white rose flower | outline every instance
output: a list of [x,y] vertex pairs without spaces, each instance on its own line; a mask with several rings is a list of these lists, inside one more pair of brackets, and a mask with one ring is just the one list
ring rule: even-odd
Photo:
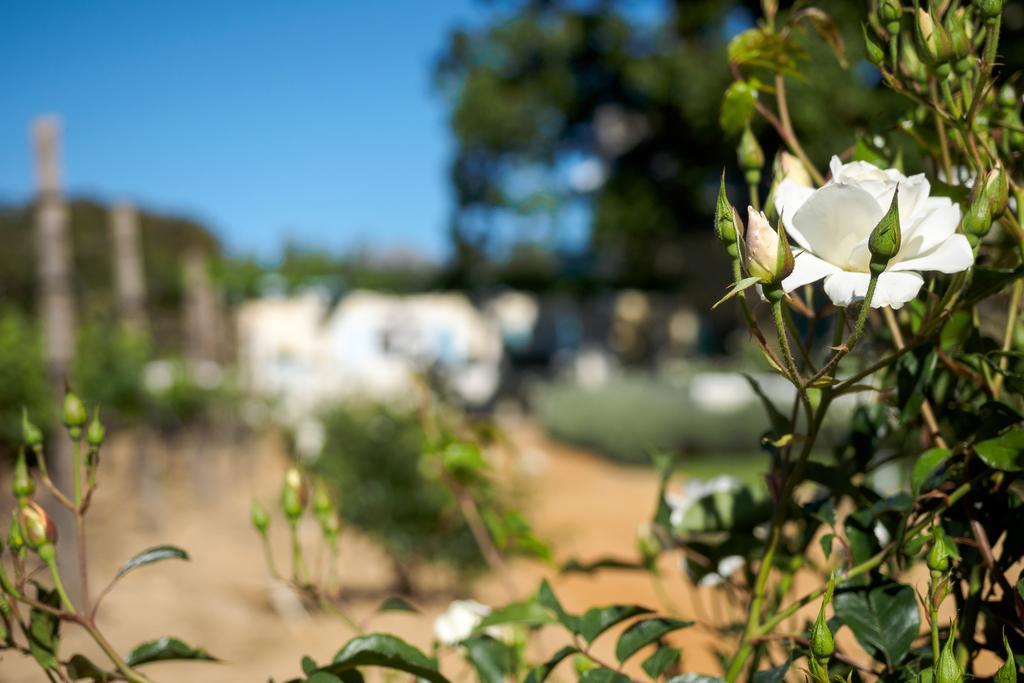
[[923,173],[908,177],[894,169],[883,170],[867,162],[857,161],[844,164],[834,155],[830,165],[832,178],[826,185],[816,190],[788,179],[783,180],[776,190],[775,201],[782,223],[794,242],[795,263],[793,272],[782,282],[786,293],[823,278],[825,292],[837,306],[846,306],[865,297],[870,277],[868,239],[873,229],[889,208],[895,191],[899,187],[899,214],[902,239],[900,250],[890,261],[878,280],[870,306],[899,308],[916,296],[924,282],[921,271],[955,273],[969,268],[974,261],[973,252],[965,236],[956,232],[961,216],[960,208],[947,197],[929,197],[930,186]]
[[437,639],[446,645],[456,645],[469,637],[480,623],[492,611],[489,607],[473,600],[456,600],[451,603],[446,611],[436,618],[434,625],[434,632]]

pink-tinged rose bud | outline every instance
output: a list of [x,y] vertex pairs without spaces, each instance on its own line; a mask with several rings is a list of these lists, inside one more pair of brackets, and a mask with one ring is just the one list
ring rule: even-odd
[[756,211],[752,207],[748,207],[748,223],[746,231],[746,259],[747,271],[752,277],[756,277],[766,284],[777,284],[790,274],[793,268],[793,258],[783,235],[773,229],[764,213]]
[[282,488],[281,497],[282,510],[289,519],[294,522],[300,517],[306,506],[308,493],[300,471],[296,467],[292,467],[287,470]]
[[779,159],[779,166],[781,173],[779,181],[787,179],[804,186],[809,187],[813,187],[812,179],[803,163],[795,156],[787,152],[781,152]]
[[27,545],[35,551],[47,543],[54,544],[57,539],[57,530],[55,525],[43,508],[33,501],[27,501],[26,505],[20,509],[18,516],[24,539]]

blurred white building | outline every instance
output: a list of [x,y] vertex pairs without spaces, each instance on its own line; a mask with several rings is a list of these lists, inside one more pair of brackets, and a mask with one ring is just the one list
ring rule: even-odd
[[280,398],[291,419],[311,414],[322,401],[355,397],[386,401],[408,399],[414,387],[414,374],[430,367],[440,372],[454,392],[469,404],[485,404],[498,389],[503,351],[500,324],[478,311],[464,295],[455,293],[423,294],[403,296],[356,290],[340,300],[331,310],[327,298],[317,293],[262,299],[244,304],[238,314],[239,360],[244,383],[252,393]]

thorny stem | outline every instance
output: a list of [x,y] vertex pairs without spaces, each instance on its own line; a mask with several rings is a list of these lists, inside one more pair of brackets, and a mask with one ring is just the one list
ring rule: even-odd
[[858,342],[864,330],[877,283],[878,275],[871,274],[867,290],[857,319],[853,330],[843,345],[818,372],[808,380],[805,386],[813,385],[818,380],[826,376],[834,370],[843,357],[850,353]]
[[131,683],[152,683],[151,679],[133,669],[127,663],[116,651],[99,630],[91,619],[85,618],[77,620],[81,625],[90,635],[111,661],[123,677]]

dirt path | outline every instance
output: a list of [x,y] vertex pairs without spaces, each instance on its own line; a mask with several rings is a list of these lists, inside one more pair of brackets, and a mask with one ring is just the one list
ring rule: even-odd
[[[90,563],[94,592],[130,555],[160,542],[180,545],[191,553],[191,562],[169,562],[140,570],[126,577],[104,603],[98,620],[112,642],[123,651],[143,641],[171,634],[223,658],[224,664],[174,663],[152,665],[148,670],[156,680],[219,683],[280,680],[297,674],[303,653],[327,661],[353,632],[336,618],[321,614],[286,617],[295,603],[269,580],[257,539],[247,523],[251,496],[273,502],[285,460],[268,442],[243,454],[205,448],[207,482],[196,487],[187,456],[176,455],[171,481],[185,482],[162,495],[163,523],[156,529],[136,504],[132,462],[137,449],[125,439],[113,443],[92,516]],[[541,536],[551,541],[561,562],[573,557],[585,561],[609,555],[632,557],[637,525],[651,516],[657,483],[652,471],[620,467],[586,452],[550,442],[528,422],[514,424],[509,432],[524,458],[537,473],[525,483],[529,498],[526,510]],[[542,576],[548,576],[568,610],[615,602],[634,602],[665,610],[647,574],[609,571],[593,575],[558,575],[553,568],[519,560],[510,566],[521,595],[532,593]],[[372,612],[392,581],[388,560],[369,542],[350,534],[343,540],[343,584],[357,596],[349,611],[359,619]],[[372,630],[391,630],[424,649],[430,645],[432,620],[447,604],[450,594],[422,604],[423,615],[392,613],[373,619]],[[694,599],[721,611],[721,599],[709,593],[698,595],[681,583],[677,566],[664,566],[670,597],[683,617],[703,616],[706,610],[695,609]],[[711,637],[693,628],[679,636],[688,670],[718,671]],[[9,683],[35,683],[43,679],[32,662],[8,653],[0,662],[0,680]],[[493,605],[507,601],[500,581],[488,576],[467,591],[479,600]],[[80,651],[102,663],[103,657],[70,625],[61,647],[66,656]],[[537,649],[552,651],[564,643],[556,633],[545,633]],[[594,651],[597,656],[612,659],[613,637],[606,637]],[[281,522],[271,529],[277,549],[287,547]],[[238,481],[230,490],[215,482]],[[206,490],[204,502],[197,501],[196,490]]]

